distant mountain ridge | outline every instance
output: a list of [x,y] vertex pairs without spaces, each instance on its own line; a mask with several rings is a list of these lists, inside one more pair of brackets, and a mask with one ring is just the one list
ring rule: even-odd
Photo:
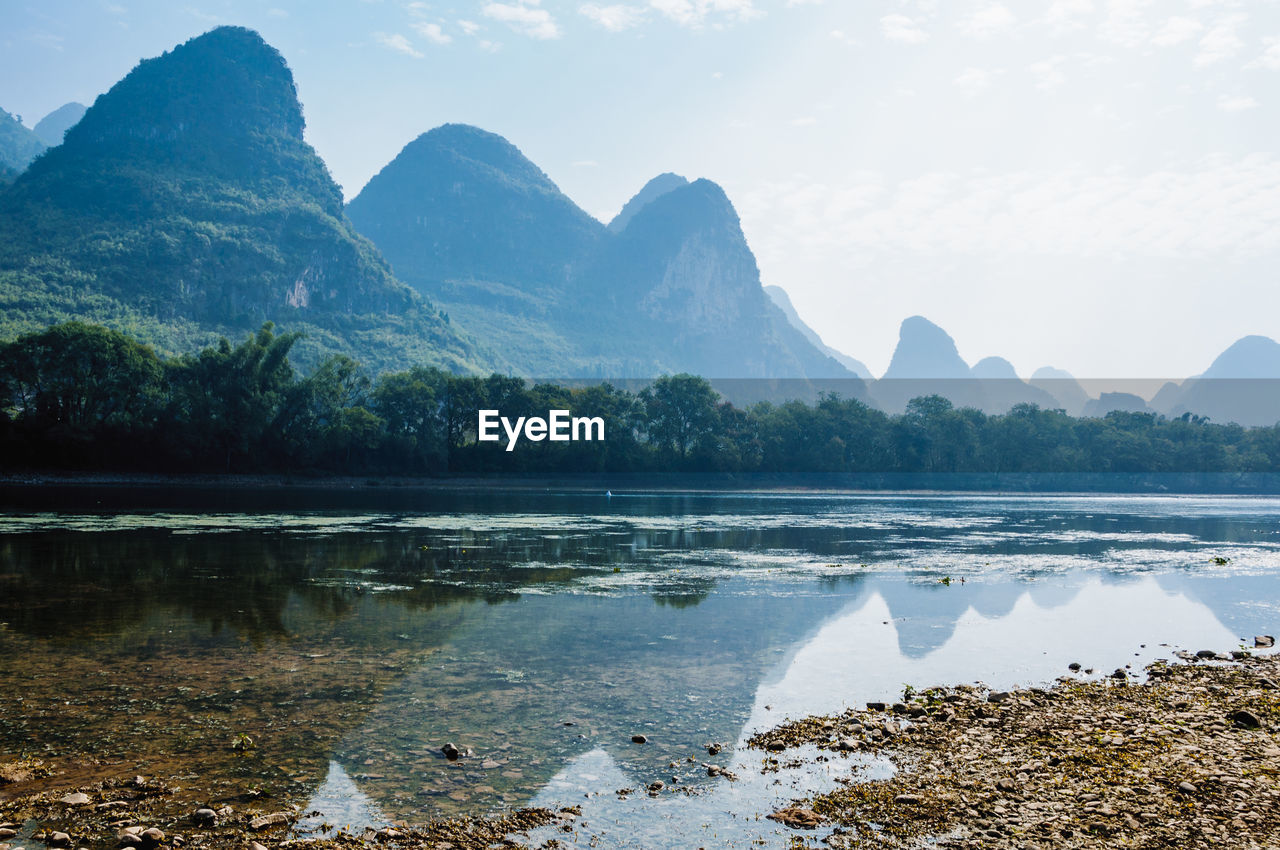
[[762,290],[757,267],[731,203],[715,183],[667,174],[648,182],[607,228],[580,209],[506,139],[471,126],[443,125],[410,142],[347,206],[352,221],[388,258],[397,275],[443,307],[454,322],[491,346],[501,367],[528,376],[567,378],[642,378],[683,371],[723,378],[827,378],[853,375],[795,330]]
[[248,29],[222,26],[139,65],[101,97],[67,133],[62,144],[49,150],[0,195],[0,298],[8,335],[72,316],[127,327],[166,350],[187,350],[222,333],[238,336],[268,320],[307,331],[302,357],[343,350],[378,365],[419,361],[459,367],[475,361],[475,352],[430,305],[394,278],[382,257],[345,219],[340,191],[302,135],[304,122],[291,74],[281,55]]
[[873,379],[870,371],[861,361],[840,352],[824,343],[819,335],[801,319],[785,290],[775,285],[766,285],[764,289],[774,303],[784,314],[790,324],[798,330],[818,349],[834,359],[856,376],[864,381]]
[[55,147],[63,142],[66,131],[78,123],[87,111],[87,107],[77,102],[70,102],[51,112],[38,122],[33,129],[34,134],[48,147]]
[[0,108],[0,170],[8,171],[12,177],[26,168],[46,147],[39,137],[22,123],[17,117]]

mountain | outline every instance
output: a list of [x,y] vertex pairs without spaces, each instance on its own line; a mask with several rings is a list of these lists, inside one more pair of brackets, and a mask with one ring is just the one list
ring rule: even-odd
[[304,363],[329,352],[347,352],[377,368],[423,362],[464,369],[479,356],[432,306],[394,278],[382,257],[345,219],[340,190],[303,136],[304,121],[291,73],[280,54],[249,29],[222,26],[142,63],[98,99],[79,121],[0,196],[0,335],[8,336],[72,317],[123,328],[166,351],[188,350],[224,334],[239,337],[268,320],[307,334],[297,350]]
[[1266,336],[1252,335],[1241,338],[1217,357],[1206,371],[1199,377],[1203,380],[1227,379],[1236,380],[1280,379],[1280,344]]
[[1070,416],[1080,416],[1091,398],[1074,377],[1067,371],[1050,367],[1043,367],[1034,372],[1030,381],[1030,385],[1044,391],[1053,397],[1057,403],[1055,407],[1063,408]]
[[980,380],[1005,380],[1016,381],[1020,380],[1012,363],[1004,358],[992,356],[978,361],[970,370],[971,377]]
[[1207,417],[1216,422],[1233,422],[1247,426],[1273,425],[1280,421],[1280,344],[1267,337],[1254,335],[1242,338],[1226,349],[1201,375],[1183,382],[1176,394],[1161,392],[1161,402],[1168,410],[1168,415],[1176,417],[1185,413]]
[[0,108],[0,170],[8,170],[14,172],[21,172],[47,147],[35,133],[22,124],[21,119]]
[[629,202],[611,230],[578,208],[542,171],[502,137],[465,125],[444,125],[413,140],[347,206],[351,221],[386,255],[397,275],[446,310],[453,323],[490,346],[499,366],[520,375],[549,378],[649,378],[668,372],[693,372],[714,378],[850,378],[850,373],[803,337],[769,299],[731,203],[716,184],[667,175],[654,179]]
[[962,379],[971,377],[969,367],[960,356],[953,340],[944,330],[921,316],[912,316],[903,321],[900,327],[899,340],[886,373],[882,376],[882,380]]
[[33,130],[34,134],[47,146],[54,147],[62,143],[66,131],[79,122],[87,110],[85,106],[76,102],[71,102],[60,107],[47,115],[36,124]]
[[[603,331],[583,341],[584,355],[609,369],[604,374],[640,376],[683,371],[723,378],[855,378],[847,369],[818,349],[792,326],[763,290],[757,265],[730,200],[716,183],[701,179],[668,191],[639,208],[623,230],[608,240],[597,257],[575,281],[572,301],[565,305],[575,328],[599,324]],[[856,397],[861,393],[860,381],[845,394]]]
[[399,277],[446,309],[452,320],[492,347],[502,367],[530,375],[561,375],[574,347],[557,321],[556,310],[577,267],[607,234],[604,226],[573,204],[540,169],[502,137],[467,125],[448,124],[435,129],[410,142],[347,206],[352,223],[384,253]]
[[[864,380],[872,380],[871,375],[865,364],[834,349],[824,343],[816,332],[811,329],[799,316],[786,292],[780,286],[768,285],[763,288],[772,301],[784,314],[791,325],[798,330],[818,349],[834,359],[855,375]],[[624,207],[623,214],[627,211]]]
[[1144,399],[1137,394],[1117,391],[1118,392],[1102,392],[1098,398],[1090,400],[1083,409],[1081,416],[1089,418],[1100,418],[1113,411],[1140,413],[1150,413],[1154,412],[1146,403]]
[[609,223],[608,228],[611,232],[618,233],[622,232],[638,211],[657,198],[675,189],[688,185],[688,179],[670,172],[659,175],[651,180],[634,196],[627,202],[617,216]]
[[871,395],[889,412],[902,412],[911,399],[928,395],[941,395],[950,400],[955,407],[973,407],[989,414],[1004,414],[1017,404],[1034,404],[1043,409],[1055,409],[1060,406],[1052,395],[1021,380],[1010,362],[1002,357],[986,357],[970,368],[960,356],[953,340],[942,328],[920,316],[912,316],[902,322],[898,342],[889,366],[883,377],[871,386]]

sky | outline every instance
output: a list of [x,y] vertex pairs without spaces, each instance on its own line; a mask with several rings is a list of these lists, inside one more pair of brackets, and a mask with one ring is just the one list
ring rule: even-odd
[[1179,378],[1203,371],[1218,353],[1246,334],[1280,335],[1280,0],[545,0],[333,0],[329,2],[0,0],[0,105],[30,125],[68,100],[89,104],[139,62],[222,23],[253,27],[281,51],[293,70],[308,123],[307,136],[350,198],[411,139],[444,122],[467,122],[506,136],[588,212],[607,222],[649,178],[666,171],[718,181],[735,204],[766,283],[786,288],[801,315],[830,345],[864,361],[877,376],[888,366],[902,318],[921,314],[949,331],[967,362],[996,354],[1011,360],[1022,377],[1048,364],[1084,378]]

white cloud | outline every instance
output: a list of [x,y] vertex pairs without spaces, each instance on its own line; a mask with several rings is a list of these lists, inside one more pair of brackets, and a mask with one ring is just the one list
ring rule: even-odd
[[645,9],[623,4],[603,6],[595,4],[585,4],[578,9],[581,14],[605,29],[614,32],[619,32],[638,25],[643,22],[645,15]]
[[541,0],[517,0],[512,3],[489,2],[482,9],[482,14],[486,17],[505,23],[514,30],[539,40],[547,40],[559,38],[561,34],[559,27],[550,12],[540,7]]
[[1054,32],[1063,33],[1079,29],[1085,26],[1083,20],[1094,12],[1094,4],[1092,0],[1055,0],[1050,5],[1045,16],[1045,22]]
[[1245,95],[1237,95],[1233,96],[1225,95],[1221,95],[1217,102],[1218,108],[1227,112],[1235,112],[1244,111],[1255,108],[1260,104],[1252,97]]
[[444,33],[440,24],[432,22],[419,22],[412,24],[413,29],[425,38],[434,43],[440,45],[446,45],[452,43],[452,37]]
[[1199,50],[1194,61],[1197,67],[1208,66],[1237,55],[1245,46],[1237,31],[1247,18],[1243,15],[1231,15],[1219,21],[1200,39]]
[[760,242],[762,254],[787,256],[799,251],[852,257],[877,252],[918,256],[948,254],[988,257],[1027,255],[1066,257],[1143,257],[1172,260],[1212,258],[1241,259],[1280,251],[1280,160],[1263,154],[1235,159],[1216,158],[1184,163],[1180,169],[1136,173],[1042,172],[1022,171],[998,174],[929,173],[895,183],[876,173],[859,173],[838,181],[797,179],[759,186],[739,203],[747,230]]
[[985,5],[969,16],[961,20],[959,25],[961,32],[971,37],[980,38],[988,38],[1009,31],[1016,24],[1016,19],[1012,12],[1004,5],[992,2]]
[[424,54],[414,48],[410,41],[403,35],[398,33],[390,34],[378,32],[372,35],[377,42],[390,49],[415,58],[423,58]]
[[1065,56],[1058,55],[1029,65],[1027,70],[1035,77],[1037,89],[1050,90],[1058,88],[1066,82],[1066,76],[1061,66],[1067,61]]
[[901,14],[891,14],[880,18],[881,31],[885,38],[891,41],[909,44],[918,44],[928,40],[929,36],[912,18]]
[[697,28],[704,26],[709,21],[727,20],[731,22],[744,21],[762,16],[764,13],[754,7],[753,0],[649,0],[649,6],[660,14],[682,26]]
[[973,97],[984,91],[989,87],[995,76],[1003,72],[999,70],[992,71],[969,67],[954,79],[953,83],[964,94],[969,97]]
[[456,21],[458,27],[467,35],[473,35],[481,29],[481,26],[476,22],[464,19],[460,19]]
[[1263,43],[1266,47],[1263,53],[1256,59],[1246,65],[1246,68],[1253,69],[1280,70],[1280,37],[1268,37],[1263,39]]
[[1203,25],[1194,18],[1175,16],[1168,19],[1165,23],[1151,38],[1151,43],[1160,47],[1169,47],[1178,45],[1190,39],[1203,29]]

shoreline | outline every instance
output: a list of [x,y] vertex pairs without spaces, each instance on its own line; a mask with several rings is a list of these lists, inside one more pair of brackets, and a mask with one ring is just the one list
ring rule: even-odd
[[1265,473],[1172,473],[1131,475],[1123,473],[1021,473],[873,474],[587,473],[562,475],[423,477],[384,475],[310,475],[295,473],[170,473],[33,471],[0,473],[0,494],[75,489],[223,491],[233,489],[295,493],[419,493],[486,492],[529,493],[545,491],[626,495],[679,494],[865,495],[869,496],[966,495],[1102,496],[1113,495],[1252,497],[1280,496],[1280,475]]
[[1092,848],[1131,847],[1270,848],[1280,843],[1280,657],[1236,651],[1230,657],[1206,651],[1175,664],[1159,661],[1147,667],[1148,680],[1134,684],[1123,669],[1100,679],[1059,678],[1054,686],[999,692],[963,685],[906,693],[897,704],[869,703],[866,709],[788,722],[753,737],[747,745],[764,752],[766,769],[798,745],[816,745],[826,760],[867,753],[890,759],[897,769],[891,779],[842,779],[837,790],[792,804],[766,816],[794,830],[793,846],[848,848],[891,847]]
[[[1154,662],[1141,682],[1121,670],[1102,678],[1061,677],[1052,685],[996,692],[967,684],[905,692],[902,701],[787,722],[751,737],[746,745],[761,752],[763,773],[796,763],[790,751],[801,746],[817,746],[815,761],[889,759],[897,768],[889,779],[867,779],[855,763],[832,792],[753,814],[779,823],[792,847],[982,847],[1005,848],[1211,847],[1266,848],[1280,840],[1280,654],[1238,651],[1229,656],[1204,651],[1199,657],[1184,653],[1180,663]],[[183,794],[183,777],[123,776],[85,785],[58,780],[38,758],[0,764],[0,829],[19,830],[35,821],[23,834],[0,833],[0,841],[15,849],[27,842],[53,847],[193,848],[370,848],[478,850],[492,846],[526,847],[529,830],[551,826],[570,842],[581,810],[524,808],[352,832],[339,829],[326,837],[294,836],[292,827],[307,814],[292,796],[250,793],[214,801]]]

